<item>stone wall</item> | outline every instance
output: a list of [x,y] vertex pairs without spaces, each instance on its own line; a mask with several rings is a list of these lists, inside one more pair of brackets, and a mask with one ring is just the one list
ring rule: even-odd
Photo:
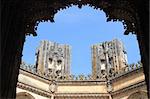
[[[98,80],[90,79],[60,79],[62,80],[58,79],[57,80],[53,82],[53,81],[45,77],[40,75],[24,69],[20,69],[20,73],[18,79],[17,89],[17,93],[20,92],[29,92],[32,96],[37,97],[44,97],[39,99],[46,99],[45,97],[50,98],[53,95],[57,99],[61,99],[65,97],[65,99],[73,98],[78,99],[88,99],[90,97],[94,99],[101,99],[102,97],[105,99],[126,99],[133,93],[139,91],[146,91],[145,77],[143,72],[143,68],[141,67],[133,69],[132,69],[129,71],[117,75],[109,81],[111,81],[112,92],[108,92],[108,88],[106,79],[96,79]],[[78,77],[81,78],[83,77]],[[34,98],[37,99],[39,98]]]

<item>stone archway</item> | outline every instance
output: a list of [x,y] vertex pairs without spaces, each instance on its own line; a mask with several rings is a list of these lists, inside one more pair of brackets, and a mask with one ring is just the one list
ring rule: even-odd
[[80,9],[83,5],[88,5],[95,8],[96,9],[100,8],[102,10],[106,13],[107,21],[113,20],[114,21],[121,21],[124,25],[125,30],[126,30],[124,34],[128,34],[130,32],[135,33],[137,36],[138,41],[139,45],[142,62],[144,66],[144,70],[146,81],[148,88],[149,80],[149,45],[148,40],[149,40],[148,13],[148,0],[94,0],[42,0],[22,0],[24,1],[16,0],[3,0],[1,8],[2,8],[2,21],[1,19],[2,27],[2,41],[1,57],[2,61],[1,74],[2,79],[3,79],[1,83],[2,88],[1,95],[2,98],[14,98],[16,95],[16,87],[20,64],[21,62],[22,52],[25,39],[25,34],[31,34],[36,35],[36,27],[38,24],[38,22],[46,21],[50,20],[52,23],[55,13],[61,9],[64,9],[73,5],[77,5]]
[[148,99],[147,93],[143,91],[138,91],[133,93],[126,99]]
[[38,1],[35,3],[31,4],[31,2],[29,2],[28,8],[24,10],[25,14],[24,21],[25,22],[24,26],[25,30],[24,32],[27,34],[32,34],[35,36],[37,35],[36,32],[37,27],[39,22],[42,22],[50,20],[52,22],[54,22],[54,15],[60,10],[66,9],[74,5],[80,7],[78,8],[82,8],[82,6],[87,5],[94,8],[95,9],[99,10],[103,10],[106,14],[107,20],[106,20],[107,22],[113,20],[114,22],[116,21],[120,21],[123,23],[125,30],[125,35],[129,34],[129,32],[135,34],[138,32],[138,28],[137,27],[139,19],[136,11],[134,7],[135,7],[133,3],[133,2],[124,1],[120,1],[100,0],[68,0],[64,1],[58,0],[54,0],[56,1],[48,1],[50,2],[42,1]]
[[[27,17],[26,15],[24,28],[27,30],[23,31],[27,34],[32,34],[35,36],[37,35],[36,32],[37,27],[40,21],[41,22],[47,21],[49,20],[52,22],[54,22],[54,15],[60,10],[62,10],[70,7],[74,5],[79,7],[80,8],[85,5],[88,5],[93,8],[99,10],[103,10],[106,14],[107,20],[106,20],[107,22],[112,20],[113,21],[120,21],[123,23],[125,31],[124,34],[127,35],[130,33],[137,35],[137,39],[139,44],[140,51],[142,62],[145,67],[144,70],[146,81],[148,87],[146,88],[149,88],[148,83],[149,85],[149,72],[148,74],[149,58],[148,53],[149,53],[148,49],[149,44],[145,41],[149,39],[144,39],[144,37],[146,38],[145,34],[143,32],[144,27],[146,31],[144,32],[148,32],[148,28],[147,25],[145,24],[141,25],[141,15],[145,15],[146,14],[139,9],[140,4],[137,3],[146,3],[146,1],[137,1],[119,0],[113,0],[115,1],[107,0],[68,0],[64,1],[58,0],[54,0],[56,1],[51,1],[47,2],[43,1],[38,1],[37,4],[32,4],[32,8],[25,11],[29,13]],[[147,6],[146,4],[143,6]],[[34,9],[37,8],[39,9]],[[149,10],[144,10],[147,11]]]
[[19,92],[18,94],[17,92],[16,99],[35,99],[32,95],[26,92]]

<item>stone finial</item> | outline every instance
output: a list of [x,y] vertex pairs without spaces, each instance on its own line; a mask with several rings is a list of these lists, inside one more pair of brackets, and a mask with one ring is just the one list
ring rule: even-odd
[[84,80],[84,75],[79,75],[79,80]]
[[69,79],[71,80],[75,80],[74,79],[75,76],[74,75],[69,75]]
[[89,73],[88,78],[90,80],[94,79],[93,78]]

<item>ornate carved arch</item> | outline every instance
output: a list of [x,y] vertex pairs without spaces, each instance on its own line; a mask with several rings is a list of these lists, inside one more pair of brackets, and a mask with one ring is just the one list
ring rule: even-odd
[[17,80],[19,72],[19,68],[21,61],[23,46],[25,39],[25,34],[23,33],[31,33],[35,35],[36,35],[35,30],[35,26],[37,26],[36,22],[39,21],[45,21],[49,20],[53,21],[53,16],[54,18],[55,13],[61,9],[64,9],[73,5],[75,5],[79,6],[79,8],[83,5],[95,6],[94,7],[95,9],[99,8],[105,12],[106,13],[107,21],[113,20],[114,21],[118,21],[116,20],[122,21],[126,29],[125,35],[126,34],[127,34],[131,31],[136,33],[137,35],[137,39],[139,44],[142,63],[143,63],[144,70],[147,87],[148,92],[149,92],[148,87],[149,89],[149,42],[148,44],[149,36],[149,22],[148,24],[149,17],[148,12],[149,14],[149,1],[147,0],[2,0],[1,6],[2,12],[1,25],[2,23],[2,31],[1,36],[2,40],[2,49],[1,53],[2,65],[1,64],[2,73],[1,71],[2,77],[2,85],[1,98],[9,99],[10,97],[15,98],[16,94],[16,88]]
[[16,99],[35,99],[32,95],[26,92],[19,92],[18,94],[17,92]]
[[[24,32],[28,34],[38,35],[35,32],[37,28],[39,22],[42,22],[50,20],[52,22],[54,22],[54,16],[59,10],[68,8],[74,5],[78,6],[80,8],[85,5],[89,5],[89,6],[94,8],[95,9],[102,10],[106,13],[107,21],[112,21],[110,20],[117,21],[121,21],[123,24],[125,29],[125,33],[123,34],[129,34],[129,32],[135,33],[138,31],[137,26],[138,16],[136,14],[136,10],[134,4],[134,2],[125,0],[87,0],[50,0],[51,1],[47,0],[39,0],[33,3],[33,1],[29,1],[28,4],[30,6],[26,7],[23,8],[27,8],[23,10],[25,14],[24,20],[25,26],[24,25],[25,30]],[[27,5],[26,3],[25,5]]]
[[148,99],[147,93],[143,91],[138,91],[133,93],[126,99]]

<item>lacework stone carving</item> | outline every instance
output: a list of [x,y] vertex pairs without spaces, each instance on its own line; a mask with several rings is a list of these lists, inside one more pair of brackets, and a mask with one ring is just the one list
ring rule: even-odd
[[137,23],[138,16],[135,17],[134,13],[136,13],[136,10],[133,2],[132,1],[124,0],[117,0],[113,1],[107,0],[64,0],[54,0],[49,1],[43,0],[39,0],[35,2],[33,1],[35,0],[30,0],[30,1],[23,2],[28,5],[24,10],[25,15],[24,20],[26,30],[23,32],[27,33],[31,33],[36,36],[36,30],[39,23],[39,22],[43,22],[48,21],[54,22],[54,15],[60,10],[66,9],[74,5],[79,7],[80,9],[83,6],[87,5],[94,8],[95,9],[102,10],[106,13],[107,21],[121,21],[123,24],[125,29],[125,33],[123,34],[129,34],[129,32],[135,33],[137,31],[136,27]]
[[[20,69],[22,69],[26,71],[28,71],[36,75],[38,75],[42,77],[46,78],[50,80],[55,80],[53,79],[57,80],[55,79],[60,80],[65,80],[63,81],[68,80],[80,81],[84,80],[82,81],[93,80],[106,80],[107,73],[105,72],[104,71],[102,75],[97,75],[97,76],[96,78],[91,75],[82,75],[84,74],[76,75],[71,75],[73,74],[60,76],[55,75],[54,77],[54,75],[50,75],[45,73],[43,76],[42,73],[36,71],[35,66],[33,65],[27,64],[24,62],[22,62],[21,66],[20,64]],[[110,78],[108,79],[113,79],[117,77],[125,74],[134,70],[142,68],[142,64],[139,60],[138,63],[135,64],[135,63],[128,65],[127,69],[121,72],[116,72],[112,69],[110,69],[108,77]]]

